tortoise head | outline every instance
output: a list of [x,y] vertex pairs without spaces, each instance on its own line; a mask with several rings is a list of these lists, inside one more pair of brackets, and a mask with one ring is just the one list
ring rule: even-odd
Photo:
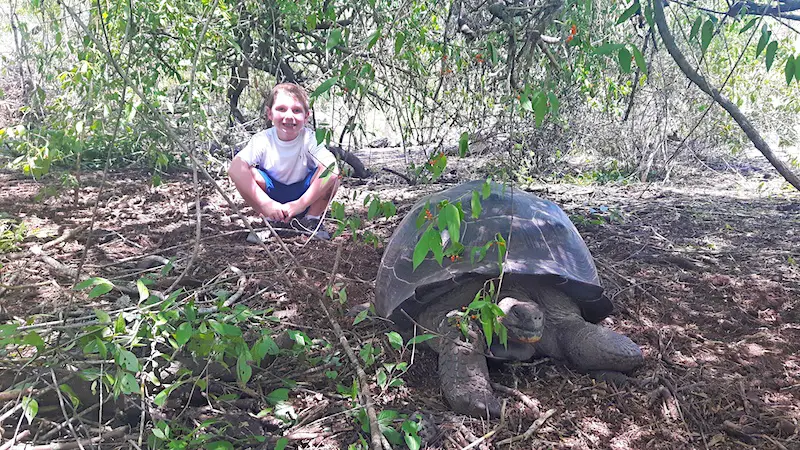
[[508,339],[514,341],[531,344],[538,342],[541,339],[544,327],[544,314],[538,305],[532,301],[510,297],[504,297],[498,305],[506,315],[498,319],[508,329]]

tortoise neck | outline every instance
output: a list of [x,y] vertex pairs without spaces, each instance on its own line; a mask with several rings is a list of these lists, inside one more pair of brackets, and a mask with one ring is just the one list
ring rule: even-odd
[[558,322],[572,320],[583,320],[581,315],[579,306],[569,297],[560,290],[551,286],[538,285],[532,293],[536,301],[543,309],[546,313],[548,320]]

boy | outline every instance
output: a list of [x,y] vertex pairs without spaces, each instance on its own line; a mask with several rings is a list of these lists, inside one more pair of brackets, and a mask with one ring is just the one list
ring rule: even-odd
[[[266,220],[286,223],[295,229],[314,233],[317,238],[329,239],[330,235],[320,227],[320,220],[338,187],[338,170],[335,157],[325,146],[316,142],[315,133],[306,127],[310,114],[308,94],[301,86],[285,83],[274,86],[267,100],[267,118],[274,126],[254,135],[246,146],[232,161],[228,173],[245,202]],[[319,176],[332,165],[332,172],[324,179]]]

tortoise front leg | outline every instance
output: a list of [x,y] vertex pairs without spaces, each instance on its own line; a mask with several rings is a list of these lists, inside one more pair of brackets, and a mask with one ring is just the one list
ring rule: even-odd
[[435,345],[438,349],[439,357],[438,361],[440,382],[442,391],[449,404],[455,412],[476,417],[484,417],[488,415],[493,418],[499,417],[501,413],[501,406],[492,389],[485,355],[486,349],[483,335],[472,326],[469,333],[468,341],[464,341],[461,333],[458,328],[449,325],[447,319],[443,319],[437,330],[441,336]]

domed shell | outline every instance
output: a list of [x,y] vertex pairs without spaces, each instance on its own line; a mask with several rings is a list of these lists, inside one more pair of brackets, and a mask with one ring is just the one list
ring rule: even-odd
[[[468,249],[493,241],[498,232],[507,241],[508,254],[504,264],[504,276],[517,277],[531,276],[552,278],[553,283],[577,302],[585,319],[591,322],[599,322],[613,311],[613,305],[603,292],[594,262],[585,243],[568,217],[556,204],[521,190],[492,183],[489,197],[481,200],[481,212],[477,220],[471,217],[471,200],[473,191],[481,192],[484,181],[478,180],[459,185],[420,200],[402,220],[386,247],[376,279],[375,306],[379,315],[407,324],[406,316],[415,317],[430,301],[435,301],[466,280],[475,277],[492,278],[500,275],[497,253],[497,245],[493,245],[481,261],[469,262]],[[461,202],[465,220],[460,229],[460,242],[467,248],[462,257],[455,261],[445,258],[441,267],[431,254],[413,271],[412,259],[414,248],[426,226],[416,227],[417,217],[426,204],[437,205],[442,201]],[[472,301],[472,297],[463,299],[464,305]],[[445,232],[442,240],[446,247],[447,236]]]

